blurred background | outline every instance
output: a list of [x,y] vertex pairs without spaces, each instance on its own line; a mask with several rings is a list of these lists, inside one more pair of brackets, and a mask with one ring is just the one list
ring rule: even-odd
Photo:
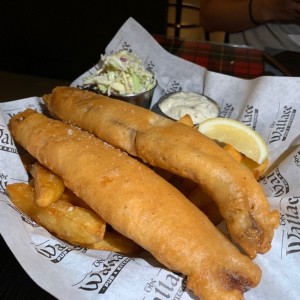
[[137,21],[150,33],[172,36],[188,39],[222,41],[224,37],[223,33],[206,34],[200,25],[199,14],[202,0],[187,0],[183,1],[171,0],[132,1],[116,0],[105,1],[94,0],[84,1],[80,0],[48,1],[32,1],[12,0],[0,2],[0,101],[13,100],[33,96],[39,96],[49,91],[56,85],[68,84],[99,61],[100,55],[118,30],[129,17],[133,17]]
[[223,42],[225,39],[225,32],[216,32],[209,34],[201,27],[200,22],[201,22],[199,14],[200,9],[202,4],[205,0],[168,0],[167,19],[168,19],[167,32],[167,36],[175,36],[186,39],[207,40],[214,42]]

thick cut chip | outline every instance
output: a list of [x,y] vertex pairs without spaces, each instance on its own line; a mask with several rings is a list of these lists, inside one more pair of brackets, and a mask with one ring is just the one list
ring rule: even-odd
[[41,207],[36,204],[34,200],[34,189],[31,185],[23,183],[18,183],[14,184],[10,184],[6,187],[11,200],[18,209],[27,215],[38,224],[42,226],[50,232],[62,239],[75,244],[79,243],[82,244],[92,244],[103,240],[106,228],[106,223],[95,213],[84,208],[74,206],[66,201],[58,201],[52,204],[48,207]]
[[33,177],[34,186],[35,190],[35,200],[36,204],[42,207],[46,207],[55,202],[60,198],[64,190],[65,186],[62,179],[58,176],[39,163],[35,162],[30,169],[30,172]]
[[194,125],[193,121],[190,115],[188,114],[185,115],[178,120],[178,122],[186,125],[190,127],[193,127]]
[[268,159],[265,159],[263,163],[259,164],[253,160],[242,154],[238,151],[231,145],[225,145],[224,148],[227,152],[229,154],[238,162],[242,165],[244,166],[251,171],[256,180],[259,180],[260,178],[265,172],[267,168],[269,163]]
[[267,158],[263,163],[259,164],[257,163],[245,156],[244,155],[240,163],[250,170],[253,174],[256,180],[258,180],[263,176],[267,169],[269,162],[269,161]]
[[224,150],[226,150],[236,161],[240,163],[242,160],[243,155],[238,151],[231,145],[228,144],[224,146]]

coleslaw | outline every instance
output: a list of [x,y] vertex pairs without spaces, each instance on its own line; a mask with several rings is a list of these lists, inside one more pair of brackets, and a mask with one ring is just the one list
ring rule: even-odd
[[110,55],[101,55],[100,65],[100,69],[94,74],[85,78],[84,77],[83,86],[98,92],[109,95],[113,94],[122,95],[130,95],[137,94],[148,91],[155,87],[156,83],[156,78],[154,74],[147,70],[145,68],[136,54],[123,50]]

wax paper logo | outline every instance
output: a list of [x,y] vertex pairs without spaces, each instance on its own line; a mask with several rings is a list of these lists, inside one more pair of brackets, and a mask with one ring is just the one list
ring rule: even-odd
[[296,197],[289,197],[281,199],[280,204],[280,223],[282,230],[282,245],[281,258],[285,258],[292,255],[299,254],[300,252],[300,196]]
[[234,110],[234,108],[231,104],[227,103],[222,107],[220,115],[221,117],[225,117],[229,118],[231,117]]
[[74,246],[60,243],[60,242],[53,240],[45,240],[45,241],[39,244],[35,245],[35,248],[37,252],[48,259],[53,263],[58,263],[62,261],[70,252],[75,251],[79,251],[83,253],[84,253],[88,250],[86,248],[78,246]]
[[300,167],[300,149],[299,152],[298,150],[294,156],[293,155],[295,165],[298,167]]
[[182,295],[186,288],[186,278],[183,278],[175,274],[163,269],[161,269],[157,277],[152,278],[146,285],[144,288],[144,290],[146,293],[144,300],[164,300],[170,299],[177,300],[181,299]]
[[257,122],[258,114],[258,109],[257,109],[252,105],[247,105],[242,118],[241,121],[243,123],[247,126],[255,130]]
[[123,43],[121,49],[126,51],[130,53],[134,52],[133,51],[131,47],[130,43],[126,42],[128,41],[123,41],[125,42]]
[[296,109],[292,109],[294,108],[290,106],[284,106],[282,111],[279,114],[276,120],[272,123],[270,127],[271,129],[269,140],[269,144],[276,142],[283,141],[285,141],[287,138],[293,122],[296,114]]
[[18,153],[13,141],[12,137],[5,126],[1,125],[0,126],[0,150],[3,151],[7,152]]
[[8,182],[8,175],[3,173],[0,173],[0,191],[1,193],[5,193],[7,184]]
[[96,260],[93,264],[93,270],[87,273],[82,280],[72,286],[90,293],[103,294],[106,292],[122,270],[131,260],[131,259],[120,254],[114,253],[112,252],[106,260]]
[[164,92],[164,94],[170,94],[168,93],[178,92],[182,91],[182,87],[180,83],[181,82],[179,82],[175,80],[174,79],[171,83],[171,84]]
[[289,185],[286,179],[283,177],[278,168],[276,168],[273,172],[266,176],[261,180],[261,183],[265,186],[271,191],[271,195],[269,196],[275,197],[279,197],[284,195],[288,193],[290,189]]

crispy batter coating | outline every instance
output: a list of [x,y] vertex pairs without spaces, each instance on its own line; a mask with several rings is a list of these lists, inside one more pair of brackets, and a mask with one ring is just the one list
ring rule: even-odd
[[57,87],[48,95],[44,95],[44,100],[50,112],[55,116],[64,121],[78,126],[94,134],[105,141],[140,158],[145,162],[157,167],[163,168],[173,173],[190,179],[198,183],[202,188],[217,204],[221,214],[226,222],[231,239],[236,243],[253,259],[258,253],[264,253],[270,250],[275,228],[279,225],[279,215],[277,211],[270,211],[269,204],[261,187],[252,174],[238,163],[220,147],[216,143],[192,128],[160,116],[149,110],[87,91],[68,87]]
[[78,128],[47,117],[28,108],[27,110],[12,117],[9,123],[9,128],[15,140],[40,162],[62,178],[66,186],[82,199],[92,208],[109,224],[122,234],[133,240],[151,253],[159,261],[170,269],[183,274],[187,276],[188,285],[200,299],[243,299],[243,292],[250,287],[254,287],[259,283],[261,276],[261,270],[248,256],[241,253],[208,219],[205,215],[190,202],[174,187],[142,163],[90,134]]

